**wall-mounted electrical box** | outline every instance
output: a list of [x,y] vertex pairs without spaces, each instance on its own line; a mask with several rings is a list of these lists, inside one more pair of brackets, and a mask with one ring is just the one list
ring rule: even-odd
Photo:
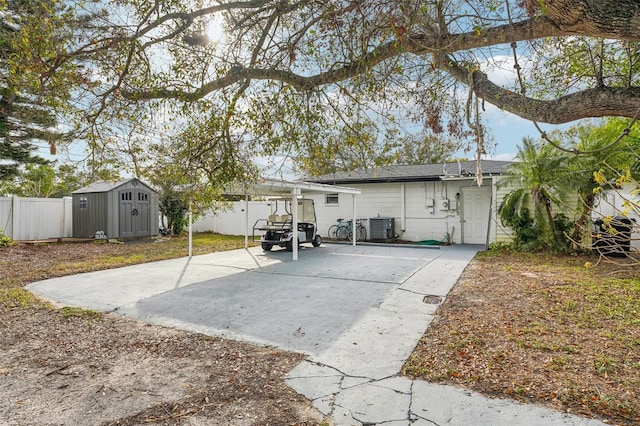
[[443,200],[439,200],[439,210],[444,211],[448,211],[450,203],[448,199],[441,199]]
[[429,208],[433,208],[434,206],[434,199],[432,198],[427,198],[426,201],[426,207]]
[[449,209],[452,210],[457,210],[458,208],[458,201],[454,200],[450,200],[449,205]]

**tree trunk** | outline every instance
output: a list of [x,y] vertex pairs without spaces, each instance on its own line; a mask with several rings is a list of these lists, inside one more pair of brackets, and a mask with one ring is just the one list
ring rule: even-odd
[[581,215],[574,225],[574,229],[571,236],[572,241],[577,242],[581,242],[583,238],[579,238],[581,233],[586,236],[586,233],[582,232],[585,225],[588,217],[590,217],[595,201],[595,197],[591,194],[586,197]]

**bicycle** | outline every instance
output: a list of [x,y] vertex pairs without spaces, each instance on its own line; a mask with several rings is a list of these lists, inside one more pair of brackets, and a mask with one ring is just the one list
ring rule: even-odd
[[[367,236],[367,232],[366,228],[363,223],[368,219],[364,218],[362,219],[356,219],[356,241],[362,241],[366,240]],[[353,233],[351,225],[351,221],[349,221],[349,237],[348,235],[349,240],[353,241]]]
[[341,240],[347,240],[351,232],[351,221],[346,220],[339,218],[337,220],[337,224],[331,225],[328,231],[328,236],[330,239]]
[[[341,240],[347,240],[353,241],[353,233],[352,220],[337,219],[337,223],[331,226],[328,231],[328,237],[332,239]],[[366,228],[362,223],[368,219],[356,219],[356,241],[361,241],[366,240],[367,234]]]

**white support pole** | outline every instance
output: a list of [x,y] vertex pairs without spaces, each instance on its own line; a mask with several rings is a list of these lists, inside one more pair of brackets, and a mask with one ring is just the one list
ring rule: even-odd
[[249,248],[248,247],[248,216],[248,206],[249,208],[248,199],[248,195],[245,194],[244,207],[244,232],[245,242],[244,240],[245,245],[245,249]]
[[189,203],[188,220],[189,225],[188,226],[188,246],[189,244],[188,251],[188,256],[190,260],[192,256],[192,242],[193,244],[192,235],[192,212],[191,203]]
[[400,186],[400,213],[401,231],[404,231],[406,228],[406,190],[405,183],[401,183]]
[[356,246],[357,235],[356,230],[356,199],[355,195],[352,194],[353,213],[352,226],[352,246]]
[[298,195],[300,194],[300,190],[294,187],[291,192],[292,196],[292,201],[291,205],[292,213],[292,244],[293,254],[292,259],[296,262],[298,259],[298,205]]

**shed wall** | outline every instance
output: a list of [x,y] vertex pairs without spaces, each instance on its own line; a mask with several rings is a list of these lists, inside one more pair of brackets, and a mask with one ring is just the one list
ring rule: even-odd
[[[97,231],[103,231],[110,237],[107,220],[109,209],[107,193],[80,193],[72,195],[73,201],[73,237],[78,238],[86,238],[93,237]],[[86,199],[86,206],[84,203],[83,199]]]

